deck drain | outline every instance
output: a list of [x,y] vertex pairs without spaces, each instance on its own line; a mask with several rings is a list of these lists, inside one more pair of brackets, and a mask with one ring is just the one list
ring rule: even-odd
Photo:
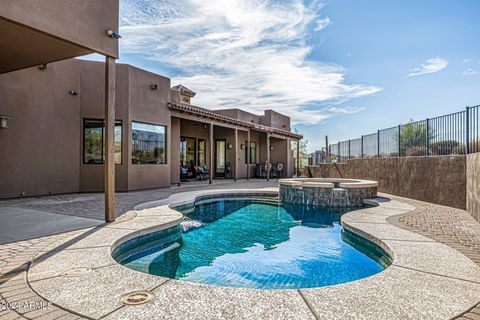
[[153,299],[153,295],[149,292],[145,291],[138,291],[136,292],[132,292],[125,295],[120,299],[120,302],[124,304],[125,305],[140,305],[148,302]]
[[89,268],[81,267],[79,268],[75,268],[67,271],[63,273],[63,276],[66,277],[79,277],[84,275],[90,272],[92,270]]

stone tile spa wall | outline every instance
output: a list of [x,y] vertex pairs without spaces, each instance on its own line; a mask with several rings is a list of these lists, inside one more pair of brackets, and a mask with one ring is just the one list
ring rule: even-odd
[[349,188],[345,195],[348,196],[348,202],[341,198],[333,196],[333,188],[303,187],[302,189],[291,187],[293,186],[280,185],[279,198],[283,201],[294,204],[301,204],[317,206],[332,206],[336,207],[343,206],[359,206],[363,205],[363,200],[376,197],[377,191],[377,187],[350,189]]

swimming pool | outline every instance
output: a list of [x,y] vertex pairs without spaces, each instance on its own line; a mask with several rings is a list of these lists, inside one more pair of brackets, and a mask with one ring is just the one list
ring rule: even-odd
[[257,200],[253,199],[218,199],[175,208],[186,215],[185,221],[174,227],[130,240],[117,247],[112,254],[117,261],[127,267],[138,271],[179,280],[221,286],[266,289],[295,289],[325,286],[348,282],[373,275],[385,269],[390,263],[390,258],[381,248],[343,229],[339,223],[341,215],[350,210],[342,208],[312,207],[280,203],[274,199]]

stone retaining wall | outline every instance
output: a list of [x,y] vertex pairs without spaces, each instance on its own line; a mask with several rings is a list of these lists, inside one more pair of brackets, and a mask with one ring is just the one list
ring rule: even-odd
[[[400,196],[458,208],[466,210],[466,156],[454,156],[414,157],[360,159],[350,159],[344,164],[321,164],[317,166],[308,166],[307,173],[315,178],[340,178],[365,179],[378,181],[378,191]],[[477,211],[479,207],[478,192],[480,186],[478,182],[479,174],[478,167],[480,159],[477,163],[476,194],[471,193],[471,198],[477,201],[471,201],[473,207],[475,202]]]

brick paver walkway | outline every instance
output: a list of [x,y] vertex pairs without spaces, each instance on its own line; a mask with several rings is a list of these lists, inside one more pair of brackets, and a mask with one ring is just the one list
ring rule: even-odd
[[[469,215],[466,211],[454,208],[432,204],[420,201],[388,195],[383,195],[395,200],[409,203],[417,207],[414,211],[388,218],[388,222],[401,228],[426,236],[451,247],[462,253],[480,266],[480,224]],[[470,310],[456,318],[463,320],[480,320],[480,302]]]
[[[0,320],[15,319],[82,319],[79,315],[74,314],[49,303],[32,291],[26,280],[26,271],[32,258],[39,252],[58,241],[73,236],[82,234],[86,230],[79,230],[71,232],[8,244],[0,245]],[[448,207],[435,205],[419,201],[386,195],[396,200],[406,202],[416,206],[416,210],[406,214],[390,218],[389,222],[399,227],[427,236],[452,247],[458,250],[480,265],[480,224],[464,211]],[[0,205],[17,206],[26,207],[64,214],[85,216],[99,219],[103,217],[102,195],[80,195],[71,195],[2,201]],[[117,195],[117,202],[121,205],[118,214],[130,210],[137,204],[166,197],[175,192],[189,191],[187,189],[158,189]],[[189,190],[211,188],[256,188],[276,185],[276,182],[267,184],[263,182],[255,182],[251,184],[232,184],[193,187]],[[457,318],[467,320],[480,319],[480,304]]]

